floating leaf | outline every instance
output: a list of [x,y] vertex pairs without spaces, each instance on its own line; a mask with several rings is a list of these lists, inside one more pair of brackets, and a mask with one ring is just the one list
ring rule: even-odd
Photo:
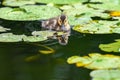
[[120,70],[94,70],[96,71],[92,71],[90,74],[90,75],[93,79],[91,80],[120,80],[120,76],[119,73],[120,75]]
[[99,47],[101,50],[108,52],[120,52],[120,40],[117,40],[117,42],[115,42],[107,44],[100,44]]
[[87,68],[90,69],[105,69],[116,68],[120,68],[120,57],[119,56],[111,55],[105,54],[107,55],[103,55],[96,53],[92,53],[94,54],[89,54],[89,56],[82,56],[84,57],[78,56],[73,56],[69,58],[68,58],[67,62],[70,64],[76,64],[77,67],[82,67],[82,66]]
[[0,27],[0,32],[5,32],[11,29],[8,28],[5,28],[1,26]]
[[116,25],[118,24],[117,23],[120,21],[103,21],[101,20],[99,21],[95,22],[97,21],[92,21],[88,23],[81,25],[77,25],[73,27],[73,30],[83,33],[97,34],[107,34],[116,33],[120,33],[119,30],[120,27]]
[[78,3],[79,4],[74,4],[71,6],[68,7],[70,8],[63,8],[67,6],[66,5],[60,8],[64,10],[63,13],[69,16],[68,17],[68,18],[71,25],[80,25],[81,23],[81,18],[86,18],[90,19],[92,17],[97,17],[95,16],[105,19],[109,19],[110,18],[110,14],[106,13],[102,13],[105,11],[103,10],[97,10],[90,8],[86,5],[85,5]]
[[58,8],[45,6],[32,5],[28,5],[26,6],[22,6],[16,9],[17,8],[12,8],[6,7],[0,8],[0,12],[1,10],[0,14],[0,18],[6,19],[9,20],[16,20],[20,21],[35,20],[46,19],[51,18],[57,16],[61,14],[61,12]]
[[94,8],[106,10],[110,10],[115,11],[113,10],[117,11],[115,10],[120,10],[119,6],[120,7],[119,3],[120,5],[120,0],[93,0],[90,2],[101,2],[101,4],[89,4],[89,6]]
[[[53,36],[54,32],[55,31],[51,32],[53,31],[39,31],[39,36],[34,35],[34,36],[18,35],[17,35],[10,33],[4,33],[0,34],[0,42],[17,42],[21,41],[32,42],[36,42],[43,41],[49,39],[46,37]],[[60,34],[61,34],[61,33],[60,32]]]
[[4,0],[2,4],[6,6],[20,6],[28,4],[35,4],[35,1],[31,0]]
[[[34,36],[41,36],[46,37],[53,36],[54,33],[56,33],[56,31],[51,31],[47,30],[45,31],[33,31],[32,34]],[[63,35],[65,33],[63,32],[57,32],[58,35]]]
[[22,38],[26,35],[15,35],[11,33],[3,33],[1,34],[0,35],[0,42],[15,42],[22,41]]
[[71,4],[81,2],[85,2],[89,0],[33,0],[39,3],[48,3],[61,4]]

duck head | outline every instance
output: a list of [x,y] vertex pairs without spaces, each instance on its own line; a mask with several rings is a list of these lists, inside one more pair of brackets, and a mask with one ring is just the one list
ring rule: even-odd
[[60,30],[65,31],[66,31],[70,30],[70,26],[68,22],[67,16],[66,15],[62,15],[60,16],[59,16],[58,20],[58,24],[60,28]]

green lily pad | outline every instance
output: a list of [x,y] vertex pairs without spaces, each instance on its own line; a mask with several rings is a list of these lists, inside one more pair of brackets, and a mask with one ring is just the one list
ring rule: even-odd
[[[37,32],[33,32],[32,35],[34,36],[27,36],[23,34],[24,35],[17,35],[10,33],[4,33],[0,34],[0,42],[17,42],[21,41],[30,42],[36,42],[43,41],[49,39],[46,37],[53,36],[54,32],[55,31],[39,31]],[[57,33],[61,35],[63,33],[59,32],[61,33]]]
[[120,80],[120,75],[119,77],[120,71],[120,70],[94,70],[96,71],[92,71],[90,74],[90,75],[93,79],[91,80]]
[[118,24],[117,23],[120,21],[106,21],[98,20],[100,21],[95,22],[97,21],[92,21],[86,24],[81,25],[77,25],[73,27],[73,30],[83,33],[97,34],[105,34],[118,33],[119,34],[120,33],[119,30],[120,27],[116,25]]
[[[44,37],[53,36],[54,33],[56,33],[56,31],[51,31],[45,30],[47,31],[33,31],[32,34],[34,36],[43,36]],[[57,35],[63,35],[65,33],[63,32],[57,32]]]
[[24,21],[35,20],[46,19],[51,18],[57,16],[61,14],[61,12],[58,8],[52,7],[48,6],[50,7],[46,6],[41,6],[33,5],[29,5],[27,6],[22,6],[18,8],[12,8],[6,7],[0,8],[0,12],[1,10],[0,14],[0,18],[6,19],[9,20],[13,20]]
[[28,4],[35,4],[35,1],[31,0],[4,0],[2,4],[6,6],[20,6]]
[[120,39],[115,41],[118,41],[116,42],[115,42],[107,44],[100,44],[99,47],[101,50],[108,52],[120,52]]
[[0,42],[17,42],[22,41],[22,38],[26,35],[15,35],[11,33],[3,33],[1,34],[0,35]]
[[120,0],[109,0],[111,1],[107,0],[91,0],[91,2],[101,2],[101,4],[89,4],[89,6],[95,8],[105,10],[113,10],[111,11],[116,10],[114,11],[119,10],[120,10],[119,6],[120,7],[119,3],[120,5]]
[[46,40],[48,38],[42,37],[37,37],[33,36],[19,35],[15,35],[11,33],[3,33],[1,34],[0,35],[0,42],[18,42],[22,41],[31,42],[37,42]]
[[0,32],[5,32],[11,29],[8,28],[5,28],[1,26],[0,27]]
[[93,54],[89,54],[89,56],[82,56],[84,57],[78,56],[73,56],[67,59],[67,62],[70,64],[76,64],[77,67],[84,67],[90,69],[107,69],[116,68],[120,68],[120,57],[118,56],[106,54],[107,55],[102,55],[98,53],[91,53]]
[[71,4],[76,3],[89,1],[87,0],[33,0],[39,3],[48,3],[61,4]]
[[69,16],[68,17],[68,18],[71,25],[77,25],[81,24],[81,22],[80,18],[84,18],[83,17],[91,19],[89,18],[93,17],[97,17],[95,16],[105,19],[109,19],[110,17],[110,15],[106,13],[102,13],[105,11],[103,10],[96,10],[92,8],[90,8],[86,5],[85,5],[78,3],[79,4],[74,4],[70,6],[71,5],[67,6],[67,7],[66,9],[66,5],[61,7],[60,8],[64,10],[63,13]]

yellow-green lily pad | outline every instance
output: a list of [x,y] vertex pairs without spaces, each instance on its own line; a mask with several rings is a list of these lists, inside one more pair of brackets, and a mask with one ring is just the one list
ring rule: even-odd
[[120,80],[120,76],[119,73],[120,75],[120,70],[95,70],[91,72],[90,75],[93,79],[91,80]]
[[101,20],[97,21],[92,21],[88,23],[81,25],[77,25],[73,27],[73,30],[83,33],[97,34],[105,34],[118,33],[119,34],[120,33],[118,28],[120,27],[116,25],[118,24],[117,23],[120,21],[104,21]]
[[6,7],[0,8],[0,12],[1,10],[0,14],[0,18],[6,19],[9,20],[26,21],[35,20],[46,19],[50,18],[55,17],[61,14],[61,12],[58,8],[45,6],[32,5],[28,5],[26,6],[22,6],[18,8],[14,8]]
[[31,0],[4,0],[2,4],[6,6],[20,6],[28,4],[35,4],[35,1]]
[[120,38],[119,40],[115,40],[117,41],[112,43],[106,44],[100,44],[99,47],[101,50],[108,52],[120,52]]
[[109,69],[116,68],[120,68],[120,57],[118,56],[108,54],[104,55],[102,55],[98,53],[91,53],[93,54],[89,54],[89,56],[82,56],[84,57],[78,56],[73,56],[67,59],[67,62],[70,64],[76,64],[77,67],[84,67],[90,69]]

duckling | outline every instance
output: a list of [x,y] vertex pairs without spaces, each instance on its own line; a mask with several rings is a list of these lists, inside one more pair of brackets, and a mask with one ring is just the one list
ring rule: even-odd
[[60,15],[60,16],[46,20],[42,21],[42,25],[41,25],[43,29],[50,30],[57,31],[70,32],[70,26],[68,22],[67,16],[65,15]]
[[[56,31],[56,33],[54,33],[53,38],[56,38],[61,45],[66,45],[68,42],[68,36],[70,36],[71,28],[70,29],[70,24],[69,23],[66,15],[60,15],[60,16],[46,20],[42,21],[42,25],[41,25],[43,29],[47,30],[51,30]],[[61,31],[65,33],[66,34],[64,34],[60,36],[57,35],[57,32],[58,32]]]

